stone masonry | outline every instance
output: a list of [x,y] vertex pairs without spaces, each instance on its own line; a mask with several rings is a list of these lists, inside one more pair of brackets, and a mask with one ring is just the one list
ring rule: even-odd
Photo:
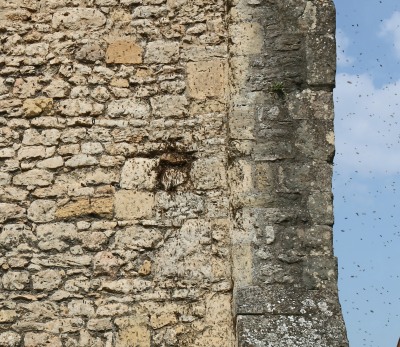
[[0,0],[0,347],[348,347],[337,292],[337,266],[332,247],[333,220],[331,182],[334,147],[332,92],[335,72],[335,15],[332,0]]

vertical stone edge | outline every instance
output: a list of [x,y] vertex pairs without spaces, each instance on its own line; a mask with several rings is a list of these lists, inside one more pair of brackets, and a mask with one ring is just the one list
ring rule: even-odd
[[228,8],[230,44],[229,48],[230,78],[229,131],[228,135],[230,200],[232,224],[231,232],[234,293],[233,304],[234,308],[237,346],[286,346],[293,343],[297,346],[318,346],[349,347],[338,297],[337,282],[337,262],[334,256],[332,239],[333,209],[331,181],[334,150],[333,115],[333,91],[336,70],[335,9],[332,0],[315,1],[297,0],[286,2],[277,1],[231,0]]

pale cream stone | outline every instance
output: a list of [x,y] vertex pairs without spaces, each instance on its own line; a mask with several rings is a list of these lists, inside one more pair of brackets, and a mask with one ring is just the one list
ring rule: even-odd
[[68,223],[52,223],[50,224],[38,225],[36,232],[38,240],[38,247],[42,250],[52,250],[63,251],[69,247],[68,242],[72,242],[78,240],[78,236],[76,228],[74,224]]
[[110,102],[107,108],[107,114],[111,117],[121,117],[121,116],[129,118],[141,119],[145,119],[149,117],[150,113],[150,106],[145,102],[130,98],[126,99],[122,99],[116,100]]
[[52,270],[50,269],[48,270],[39,271],[39,272],[32,276],[33,289],[35,290],[44,291],[50,291],[58,288],[62,280],[66,273],[62,270],[58,271],[59,270]]
[[31,146],[27,147],[23,147],[18,151],[18,155],[17,157],[19,160],[37,158],[42,158],[40,159],[46,158],[46,147],[42,146]]
[[55,169],[63,166],[64,165],[64,161],[62,157],[60,156],[57,156],[50,158],[40,161],[36,164],[37,167],[43,169]]
[[75,155],[65,162],[65,166],[74,168],[79,167],[92,166],[98,164],[98,162],[96,158],[92,156],[85,154],[79,154]]
[[187,63],[187,79],[189,95],[193,98],[198,99],[205,99],[209,97],[215,97],[221,99],[226,98],[227,88],[227,65],[225,60],[219,59],[215,59],[215,60],[192,62]]
[[28,195],[28,191],[14,187],[10,186],[5,186],[7,187],[0,187],[0,199],[4,201],[24,201]]
[[160,40],[155,41],[149,42],[146,48],[145,63],[151,64],[153,63],[162,64],[175,63],[179,58],[179,42],[168,42]]
[[15,332],[11,331],[8,331],[0,333],[0,345],[6,347],[18,347],[19,345],[21,340],[21,336]]
[[184,95],[159,95],[151,98],[151,105],[153,110],[153,114],[158,117],[168,118],[169,117],[179,117],[183,116],[187,114],[188,110],[187,110],[189,103],[187,99]]
[[86,300],[72,300],[72,301],[68,303],[68,312],[70,316],[80,316],[93,317],[95,313],[95,309],[93,304],[91,301],[84,299]]
[[25,130],[22,142],[25,145],[31,146],[38,145],[43,145],[48,146],[57,145],[60,137],[60,131],[56,129],[48,129],[44,130],[40,133],[35,129],[29,129]]
[[63,98],[67,96],[69,91],[71,87],[69,83],[61,79],[54,79],[43,91],[48,97],[53,98]]
[[53,174],[45,170],[39,169],[33,169],[17,175],[13,177],[13,183],[16,185],[23,185],[27,186],[31,185],[36,186],[47,186],[51,184],[53,179]]
[[4,226],[2,231],[0,234],[0,247],[7,249],[11,249],[21,244],[36,241],[36,237],[28,226],[24,224],[8,224]]
[[2,186],[9,185],[11,181],[11,175],[7,173],[3,172],[0,172],[0,186]]
[[230,51],[235,55],[242,55],[261,54],[263,47],[263,29],[260,23],[254,22],[244,22],[230,25],[229,29],[232,40],[232,44],[230,47]]
[[54,215],[56,208],[56,202],[51,200],[37,200],[33,201],[28,209],[27,214],[29,220],[42,223],[47,222],[54,220]]
[[26,213],[26,209],[23,208],[16,204],[4,203],[0,203],[0,223],[2,223],[10,219],[18,219],[24,217]]
[[53,14],[52,23],[52,27],[61,29],[62,28],[73,30],[80,30],[84,31],[94,29],[98,29],[106,24],[106,17],[99,10],[92,8],[76,7],[68,7],[59,10]]
[[96,103],[92,101],[83,99],[70,99],[59,102],[58,106],[58,110],[62,115],[72,117],[85,116],[89,115],[96,116],[101,115],[104,109],[104,104]]
[[62,347],[61,339],[57,336],[51,335],[47,333],[42,332],[44,333],[27,332],[25,335],[24,340],[24,346],[27,347]]
[[8,148],[8,147],[6,148],[1,148],[0,151],[0,158],[4,159],[7,158],[13,158],[15,155],[15,150],[12,148]]
[[124,190],[119,190],[115,195],[115,214],[116,218],[121,219],[133,219],[149,217],[153,214],[154,202],[154,194],[145,192],[140,192]]
[[206,190],[211,189],[224,188],[227,186],[225,165],[223,159],[219,157],[212,157],[210,158],[201,158],[197,160],[193,163],[192,169],[190,174],[196,189],[204,189]]
[[8,271],[3,275],[2,280],[3,287],[8,290],[21,290],[28,289],[30,281],[30,279],[29,272],[25,271]]
[[114,256],[111,252],[105,251],[96,254],[93,259],[93,267],[94,275],[102,275],[115,276],[117,273],[119,269],[120,265],[118,258]]
[[127,39],[120,39],[110,43],[107,49],[106,54],[106,63],[110,64],[114,63],[115,64],[141,64],[142,60],[143,48],[133,40]]
[[94,318],[88,320],[87,327],[88,330],[97,331],[101,331],[112,330],[113,325],[111,321],[111,318]]
[[162,234],[157,229],[153,229],[145,228],[137,226],[133,226],[122,230],[118,230],[115,234],[115,237],[113,245],[113,249],[128,249],[153,248],[156,244],[162,240]]
[[87,232],[89,233],[84,233],[80,235],[83,247],[88,249],[91,250],[101,250],[104,246],[108,239],[104,232]]
[[143,291],[152,287],[152,282],[139,278],[132,279],[122,279],[114,281],[106,281],[101,284],[101,289],[113,292],[126,294],[130,293],[134,293]]
[[126,161],[122,169],[121,174],[120,187],[126,189],[146,189],[150,190],[154,188],[157,182],[157,174],[156,169],[158,162],[156,159],[138,158],[130,159]]
[[14,310],[0,310],[0,323],[11,323],[15,321],[18,317],[18,315],[16,311]]

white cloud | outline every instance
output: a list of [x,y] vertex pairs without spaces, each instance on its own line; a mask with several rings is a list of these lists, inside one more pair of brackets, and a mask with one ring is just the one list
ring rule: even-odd
[[335,126],[337,155],[335,161],[339,171],[358,171],[364,173],[372,171],[376,174],[392,174],[400,171],[400,81],[379,88],[375,87],[372,78],[366,75],[339,74],[337,78],[337,86],[335,90],[335,103],[336,121]]
[[383,21],[380,33],[380,36],[384,36],[389,37],[393,40],[393,43],[397,56],[400,57],[400,12],[397,11],[393,13],[391,17]]
[[346,54],[346,51],[350,44],[350,40],[341,29],[338,29],[336,33],[337,56],[337,64],[341,67],[347,66],[353,63],[354,59]]

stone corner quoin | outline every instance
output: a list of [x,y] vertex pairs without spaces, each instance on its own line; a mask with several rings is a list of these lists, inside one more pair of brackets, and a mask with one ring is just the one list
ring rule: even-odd
[[332,246],[333,217],[331,184],[334,147],[332,90],[335,76],[335,10],[331,0],[312,1],[222,0],[199,1],[177,0],[0,0],[0,321],[0,347],[153,347],[157,346],[202,347],[258,347],[309,346],[349,347],[337,293],[337,265]]

